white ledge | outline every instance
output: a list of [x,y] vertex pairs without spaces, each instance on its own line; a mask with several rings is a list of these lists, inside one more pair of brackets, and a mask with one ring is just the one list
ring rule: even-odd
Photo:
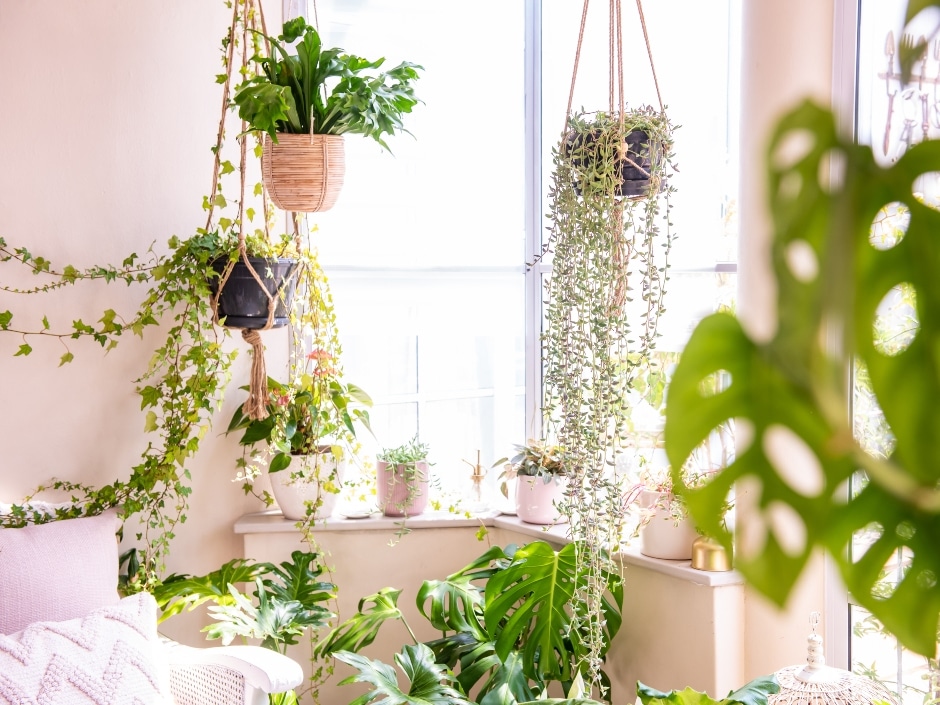
[[[468,517],[444,511],[429,511],[417,516],[407,517],[406,526],[414,530],[437,528],[464,528],[495,527],[534,538],[560,543],[570,541],[566,525],[560,524],[546,527],[526,523],[514,516],[504,515],[496,510]],[[693,583],[711,587],[742,585],[745,579],[736,571],[712,572],[693,569],[689,560],[668,560],[649,557],[642,554],[635,547],[627,547],[618,556],[624,565],[646,569]],[[338,515],[316,522],[315,531],[397,531],[401,526],[403,517],[387,517],[378,512],[367,517],[351,519]],[[233,530],[238,534],[297,533],[297,522],[285,518],[278,509],[243,515],[236,522]]]

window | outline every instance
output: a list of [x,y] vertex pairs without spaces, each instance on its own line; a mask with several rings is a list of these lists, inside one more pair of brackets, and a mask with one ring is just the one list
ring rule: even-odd
[[[537,0],[483,0],[473,3],[445,3],[434,0],[318,0],[316,11],[324,41],[370,58],[385,56],[388,62],[413,61],[426,67],[416,89],[424,104],[406,122],[415,139],[405,135],[389,142],[394,158],[366,140],[348,137],[346,185],[335,210],[312,217],[320,231],[313,236],[331,283],[341,333],[346,377],[372,394],[375,441],[361,436],[367,451],[402,443],[416,433],[430,445],[437,476],[454,490],[469,471],[460,460],[474,460],[478,449],[485,467],[539,431],[541,286],[551,262],[529,267],[541,249],[551,149],[562,129],[582,3],[542,3]],[[732,295],[736,253],[736,137],[740,0],[704,3],[693,0],[669,0],[644,7],[660,83],[674,124],[682,125],[676,136],[680,170],[674,222],[677,234],[662,349],[679,351],[696,321]],[[574,106],[607,106],[606,6],[591,9]],[[655,103],[652,79],[635,7],[624,3],[625,90],[633,103]],[[694,79],[688,57],[695,57]]]
[[[863,0],[860,5],[856,125],[859,142],[871,145],[877,161],[884,165],[893,164],[910,145],[927,137],[940,138],[940,122],[937,118],[938,102],[935,86],[937,67],[931,62],[914,68],[915,76],[924,71],[929,83],[915,81],[906,87],[900,85],[897,55],[906,3],[896,0]],[[853,671],[881,680],[906,705],[935,702],[940,690],[936,665],[906,650],[865,610],[853,604],[849,596],[850,658]],[[894,439],[869,389],[864,368],[857,364],[853,394],[853,420],[856,437],[871,454],[886,456],[891,452]],[[906,289],[899,286],[882,304],[875,326],[876,346],[888,355],[908,342],[918,324]],[[872,229],[871,242],[877,248],[888,247],[906,227],[906,208],[902,203],[884,207]],[[902,575],[911,558],[904,552],[899,552],[884,569],[883,580],[886,589]],[[927,203],[938,202],[940,183],[936,174],[927,174],[915,186]],[[855,538],[856,546],[864,545],[868,538],[863,532]],[[866,481],[860,477],[855,486]]]

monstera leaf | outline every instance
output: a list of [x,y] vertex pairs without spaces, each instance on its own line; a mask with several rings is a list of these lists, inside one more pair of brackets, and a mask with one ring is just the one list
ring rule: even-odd
[[[754,340],[732,316],[720,313],[705,319],[695,330],[679,362],[669,390],[665,443],[676,484],[687,500],[697,526],[731,546],[731,537],[721,523],[722,505],[735,482],[757,498],[755,510],[740,518],[735,565],[757,589],[782,606],[816,546],[831,553],[856,601],[871,612],[911,650],[934,656],[940,603],[940,403],[940,238],[940,213],[920,202],[913,192],[916,178],[940,167],[940,142],[916,144],[888,169],[877,166],[869,148],[838,139],[831,114],[807,102],[784,118],[774,136],[769,154],[771,205],[775,232],[771,255],[778,287],[776,331],[770,340]],[[897,442],[889,458],[878,458],[866,453],[854,442],[847,412],[849,370],[854,355],[868,370],[874,395]],[[880,351],[873,340],[877,310],[893,288],[903,284],[915,293],[917,328],[910,345],[893,355]],[[702,488],[683,488],[679,470],[716,429],[733,418],[739,431],[740,448],[734,461]],[[869,240],[872,224],[882,209],[897,202],[909,209],[910,223],[899,243],[875,247]],[[878,580],[887,561],[903,547],[911,560],[900,582],[886,596]],[[846,499],[845,483],[861,468],[869,478],[861,493]],[[864,528],[873,539],[867,548],[852,545],[853,536]],[[713,393],[716,375],[729,380],[721,392]],[[839,172],[827,181],[829,166]]]
[[[495,652],[504,663],[515,648],[521,653],[524,673],[537,682],[550,680],[571,681],[574,675],[572,665],[580,661],[579,638],[572,625],[571,607],[576,587],[579,583],[575,559],[577,544],[572,542],[556,553],[546,542],[534,542],[517,550],[510,565],[494,574],[486,584],[485,626],[488,633],[496,636]],[[605,642],[609,645],[619,627],[623,593],[618,593],[619,582],[611,576],[607,586],[612,588],[613,601],[604,597],[605,626]]]
[[402,614],[397,602],[402,591],[387,587],[376,593],[362,598],[358,604],[357,613],[332,630],[315,648],[314,655],[318,658],[330,655],[340,650],[357,651],[373,642],[377,635],[379,629],[387,619],[402,620]]
[[511,557],[498,546],[494,546],[470,564],[442,581],[430,580],[424,582],[417,596],[417,603],[420,613],[427,618],[434,628],[444,632],[468,632],[479,640],[487,640],[489,636],[483,623],[484,595],[482,585],[476,585],[474,581],[486,581],[501,569],[491,566],[497,560],[508,561]]
[[336,658],[358,669],[358,673],[344,679],[339,685],[357,682],[367,683],[372,686],[369,692],[351,701],[350,705],[365,705],[376,702],[386,705],[474,705],[450,684],[454,680],[444,667],[436,663],[432,652],[425,644],[405,645],[399,654],[395,654],[395,660],[410,681],[407,691],[400,688],[395,670],[388,665],[348,651],[335,652]]

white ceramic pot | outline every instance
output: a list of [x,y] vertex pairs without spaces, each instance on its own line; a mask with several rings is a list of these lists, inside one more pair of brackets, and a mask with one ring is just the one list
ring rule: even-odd
[[521,520],[528,523],[544,525],[567,522],[567,517],[557,509],[564,500],[564,493],[568,483],[568,478],[564,476],[552,476],[547,484],[544,477],[536,476],[518,476],[516,492],[516,513]]
[[384,461],[376,461],[378,506],[386,516],[398,517],[419,515],[426,510],[429,496],[429,467],[426,461],[420,461],[415,464],[416,472],[412,478],[407,477],[406,467],[399,465],[390,465]]
[[321,503],[314,515],[314,519],[323,519],[332,515],[339,497],[338,492],[331,492],[321,485],[320,481],[329,478],[335,469],[336,474],[333,484],[338,491],[343,478],[345,469],[345,460],[337,461],[331,452],[293,456],[290,464],[286,469],[273,473],[269,473],[274,497],[285,518],[293,520],[302,520],[307,518],[307,502],[315,502],[320,499]]
[[640,551],[643,555],[656,558],[675,560],[690,560],[692,555],[692,546],[698,535],[691,518],[685,517],[677,523],[670,512],[661,507],[669,501],[665,494],[644,490],[640,498],[641,505],[655,512],[648,522],[640,529],[641,544]]

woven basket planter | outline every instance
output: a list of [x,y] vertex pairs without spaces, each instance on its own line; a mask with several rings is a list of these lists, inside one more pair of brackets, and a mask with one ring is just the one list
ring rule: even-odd
[[278,133],[278,142],[274,143],[268,135],[264,137],[262,161],[262,175],[265,187],[273,203],[281,210],[299,212],[319,212],[328,210],[333,207],[343,186],[345,171],[344,140],[341,135],[298,134]]

